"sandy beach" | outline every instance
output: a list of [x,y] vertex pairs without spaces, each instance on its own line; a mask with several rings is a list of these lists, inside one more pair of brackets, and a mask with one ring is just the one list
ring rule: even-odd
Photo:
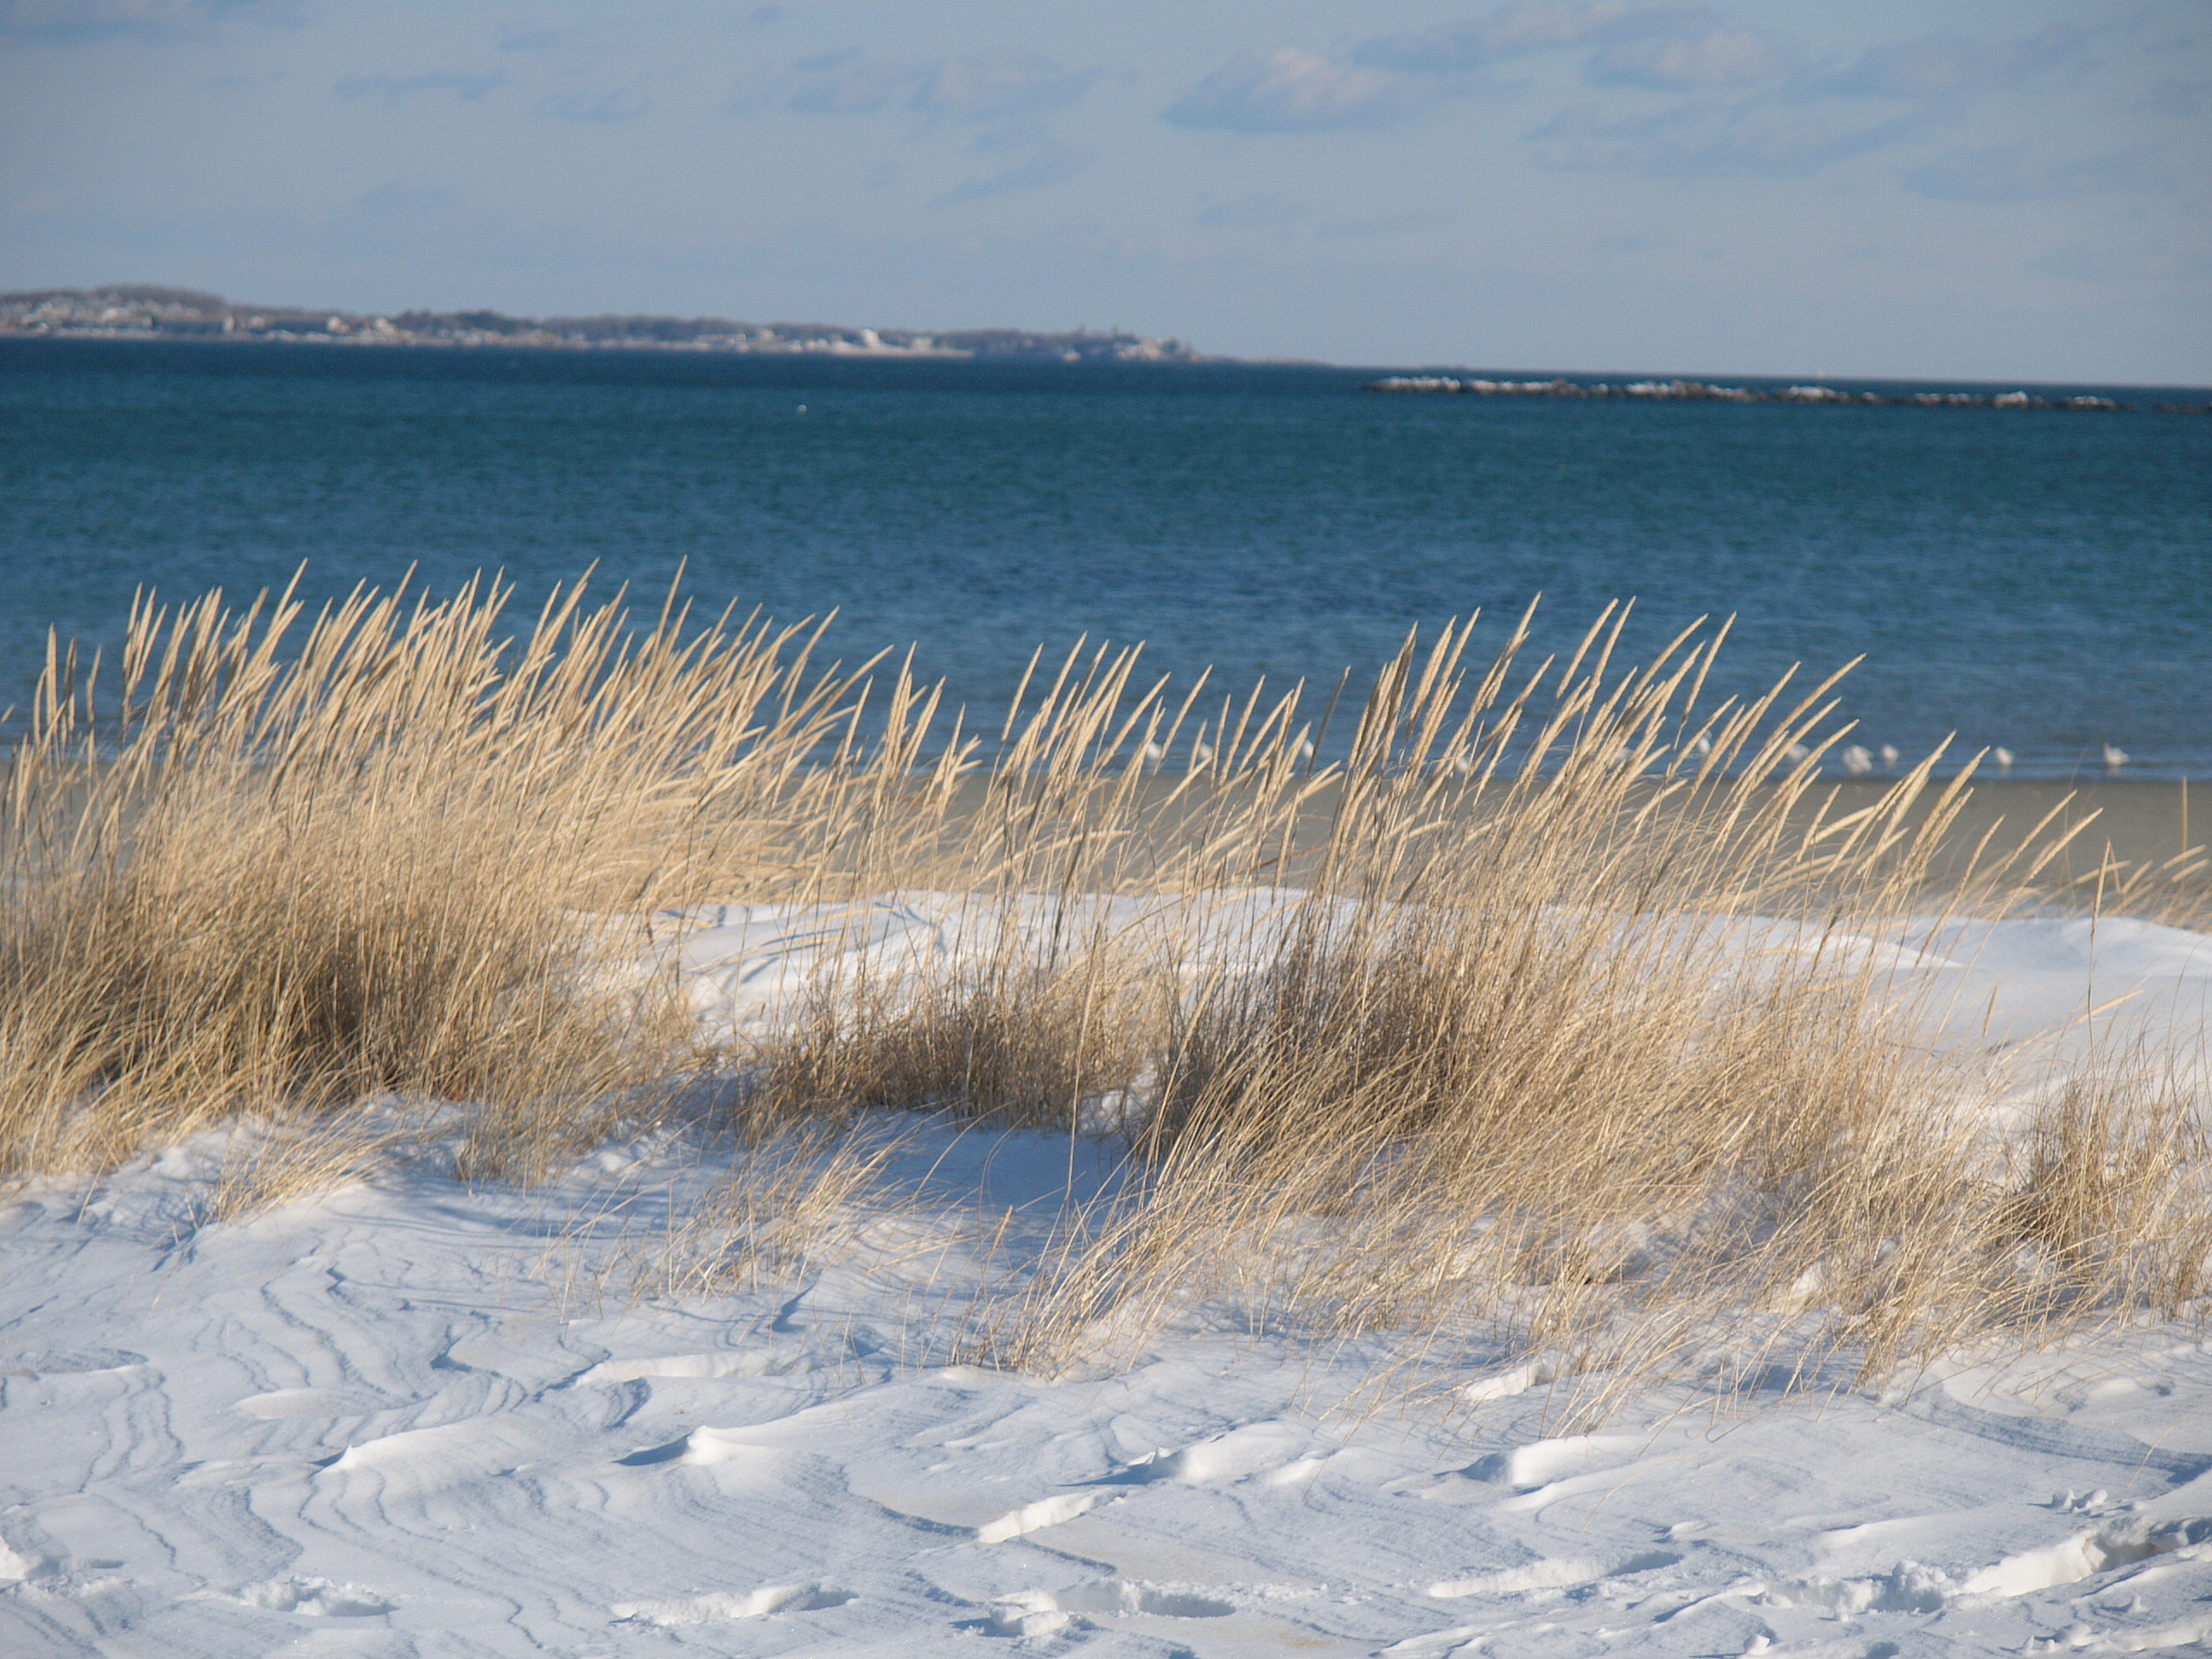
[[[1982,868],[2015,849],[2042,824],[2036,845],[2044,848],[2081,826],[2045,866],[2037,885],[2052,890],[2086,879],[2082,903],[2095,904],[2098,869],[2120,864],[2156,887],[2161,905],[2186,914],[2212,900],[2212,874],[2197,868],[2212,831],[2212,789],[2177,782],[2104,779],[2064,784],[1977,777],[1929,870],[1938,885],[1961,875],[1980,847]],[[1897,779],[1823,778],[1809,790],[1790,820],[1800,828],[1842,817],[1877,804]],[[1335,787],[1319,790],[1300,813],[1281,879],[1299,886],[1310,872],[1312,855],[1325,842],[1339,798]],[[1207,798],[1204,785],[1185,791],[1191,804],[1184,812],[1166,814],[1135,849],[1134,865],[1141,868],[1149,847],[1166,845]],[[1929,786],[1905,821],[1915,827],[1924,820],[1945,785],[1939,780]],[[1144,798],[1158,802],[1179,787],[1173,777],[1146,779]],[[972,812],[983,796],[979,782],[963,791],[962,810]]]
[[[1953,834],[1954,841],[1970,848],[1993,830],[1992,847],[2023,834],[2055,811],[2057,825],[2087,824],[2059,861],[2070,872],[2093,871],[2104,856],[2132,863],[2162,864],[2212,840],[2212,789],[2190,790],[2189,784],[2106,779],[2064,784],[2008,780],[2000,777],[1976,776]],[[1832,794],[1837,812],[1847,812],[1872,803],[1887,785],[1876,779],[1823,782],[1820,793]]]

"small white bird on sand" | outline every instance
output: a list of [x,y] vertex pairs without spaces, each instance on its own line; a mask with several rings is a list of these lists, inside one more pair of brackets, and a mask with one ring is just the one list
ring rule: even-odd
[[1879,754],[1884,769],[1892,769],[1899,763],[1900,753],[1895,746],[1885,743],[1880,747]]
[[1840,759],[1847,772],[1853,776],[1863,775],[1872,770],[1874,758],[1865,747],[1854,744],[1846,747],[1840,752]]
[[2012,751],[2001,746],[1993,747],[1992,755],[2000,771],[2009,772],[2014,763],[2016,758]]
[[2101,746],[2101,753],[2104,765],[2108,768],[2116,769],[2127,764],[2131,758],[2128,753],[2107,741]]

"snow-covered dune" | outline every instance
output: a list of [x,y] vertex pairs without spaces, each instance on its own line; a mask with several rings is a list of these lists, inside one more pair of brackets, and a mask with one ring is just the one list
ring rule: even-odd
[[[1025,897],[996,902],[948,893],[894,893],[849,906],[704,906],[654,918],[655,945],[645,953],[639,970],[677,975],[708,1036],[719,1039],[768,1027],[812,986],[846,982],[859,970],[880,981],[991,955],[1011,929],[1030,938],[1082,939],[1099,931],[1140,942],[1172,936],[1190,943],[1184,963],[1265,961],[1306,896],[1294,890],[1256,889],[1182,899]],[[1684,933],[1715,933],[1726,954],[1745,958],[1819,948],[1840,962],[1870,952],[1906,987],[1923,995],[1946,1043],[1986,1052],[2016,1048],[2045,1058],[2078,1052],[2092,1039],[2108,1050],[2132,1045],[2186,1058],[2202,1052],[2212,1020],[2212,936],[2126,918],[2024,917],[1999,920],[1930,919],[1876,942],[1761,918],[1681,925]]]
[[[207,1179],[226,1149],[215,1135],[94,1182],[46,1181],[0,1212],[0,1652],[117,1655],[1117,1654],[1901,1655],[2184,1649],[2212,1643],[2212,1347],[2192,1331],[2149,1326],[2034,1359],[1895,1378],[1888,1388],[1765,1398],[1719,1415],[1690,1390],[1655,1393],[1594,1433],[1561,1434],[1541,1365],[1488,1369],[1448,1408],[1347,1409],[1388,1345],[1328,1346],[1185,1320],[1133,1363],[1049,1381],[957,1362],[955,1312],[994,1223],[1113,1179],[1109,1144],[926,1124],[907,1135],[898,1167],[929,1178],[923,1201],[857,1221],[846,1247],[801,1274],[734,1294],[656,1297],[644,1272],[669,1219],[722,1171],[677,1135],[603,1151],[557,1184],[530,1193],[460,1186],[428,1161],[241,1223],[207,1223]],[[2033,920],[1948,925],[1900,965],[1937,978],[1947,1033],[1959,1044],[2064,1046],[2093,1008],[2161,1043],[2201,1043],[2212,938],[2137,923]],[[703,1022],[722,1034],[759,1025],[841,953],[958,952],[976,938],[951,896],[904,893],[841,914],[730,906],[684,913],[647,967],[681,973]],[[1248,895],[1233,931],[1265,926],[1279,896]]]

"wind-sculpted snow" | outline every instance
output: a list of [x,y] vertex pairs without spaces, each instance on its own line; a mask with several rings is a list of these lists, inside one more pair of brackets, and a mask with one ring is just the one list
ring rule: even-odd
[[893,992],[927,974],[951,974],[992,961],[1014,940],[1020,953],[1044,964],[1107,938],[1133,955],[1172,956],[1186,973],[1262,964],[1298,915],[1304,894],[1262,889],[1168,898],[1018,896],[1001,900],[955,893],[898,893],[849,904],[798,906],[709,905],[643,918],[650,942],[635,963],[620,970],[650,977],[673,974],[710,1041],[766,1029],[815,994],[831,994],[858,982]]
[[[922,976],[990,959],[1011,936],[1040,961],[1103,936],[1135,958],[1169,963],[1185,977],[1255,972],[1268,963],[1310,900],[1293,889],[1258,889],[1165,898],[987,899],[951,893],[895,893],[845,906],[705,906],[649,918],[652,944],[621,973],[675,976],[709,1041],[769,1031],[807,1000],[861,982],[894,990]],[[1717,972],[1757,974],[1778,959],[1815,957],[1841,973],[1870,964],[1904,994],[1919,994],[1946,1043],[1988,1052],[2019,1049],[2045,1065],[2096,1040],[2108,1052],[2134,1044],[2200,1064],[2212,1022],[2212,936],[2126,918],[2040,918],[1910,922],[1890,937],[1860,937],[1796,921],[1718,916],[1665,918],[1633,925],[1641,950],[1654,941],[1710,955]],[[1347,901],[1332,899],[1320,936],[1348,926],[1352,912]]]
[[[671,1135],[613,1149],[537,1192],[462,1186],[424,1161],[241,1223],[204,1221],[222,1135],[167,1151],[98,1183],[50,1181],[16,1194],[0,1224],[0,1651],[10,1656],[1041,1655],[1745,1655],[1916,1656],[2184,1649],[2212,1636],[2212,1350],[2196,1332],[2151,1326],[1998,1368],[1960,1363],[1866,1389],[1840,1370],[1809,1396],[1754,1393],[1722,1411],[1693,1387],[1652,1394],[1589,1433],[1548,1419],[1563,1361],[1459,1349],[1441,1403],[1372,1410],[1361,1391],[1397,1353],[1383,1338],[1332,1344],[1249,1331],[1195,1309],[1130,1362],[1050,1379],[982,1367],[962,1344],[963,1299],[987,1278],[984,1241],[1012,1239],[1070,1179],[1093,1192],[1114,1179],[1113,1144],[912,1119],[893,1174],[931,1173],[922,1198],[741,1291],[668,1296],[645,1271],[680,1214],[737,1156]],[[1947,976],[1967,1040],[2059,1041],[2082,1009],[2134,992],[2172,1030],[2212,976],[2212,941],[2141,924],[1954,924],[1935,939],[1876,942],[1912,973]],[[658,947],[724,1031],[772,1016],[842,952],[957,951],[976,939],[947,896],[900,895],[853,912],[690,912]],[[1249,940],[1287,901],[1260,894],[1222,938]],[[1140,901],[1114,901],[1129,926],[1160,925]]]
[[[238,1224],[199,1228],[188,1157],[130,1170],[99,1192],[43,1190],[8,1211],[0,1303],[0,1649],[11,1654],[932,1654],[999,1638],[1050,1652],[1203,1655],[1526,1653],[2019,1653],[2036,1642],[2118,1652],[2212,1630],[2212,1350],[2183,1332],[2152,1332],[2000,1372],[1921,1376],[1890,1403],[1856,1391],[1715,1419],[1694,1395],[1654,1397],[1599,1433],[1550,1433],[1536,1375],[1449,1412],[1337,1412],[1382,1352],[1371,1343],[1340,1351],[1179,1326],[1126,1371],[1052,1382],[944,1361],[945,1292],[976,1269],[948,1211],[935,1257],[857,1249],[792,1282],[712,1299],[639,1300],[606,1250],[610,1179],[596,1172],[530,1198],[404,1173]],[[911,1158],[988,1157],[1013,1182],[1066,1166],[1063,1139],[931,1130]],[[710,1178],[671,1141],[630,1161],[631,1198]]]

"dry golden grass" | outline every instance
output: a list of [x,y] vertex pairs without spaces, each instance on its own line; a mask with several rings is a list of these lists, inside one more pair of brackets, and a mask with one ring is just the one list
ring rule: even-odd
[[775,841],[753,821],[766,812],[803,839],[812,808],[804,764],[850,721],[849,677],[808,671],[807,637],[750,624],[690,630],[680,611],[632,631],[619,604],[584,611],[580,589],[554,601],[519,642],[501,639],[504,592],[472,588],[441,605],[361,593],[307,620],[290,594],[232,614],[213,594],[175,613],[141,609],[112,688],[56,651],[10,775],[0,977],[0,1168],[101,1167],[146,1144],[240,1112],[339,1109],[379,1092],[467,1103],[473,1109],[462,1163],[469,1175],[535,1174],[603,1128],[607,1111],[651,1112],[650,1090],[690,1066],[688,1029],[664,1000],[612,997],[578,969],[588,939],[577,917],[645,911],[671,893],[786,877],[754,863]]
[[[146,603],[106,678],[57,646],[10,775],[0,931],[0,1170],[85,1169],[247,1113],[277,1124],[224,1189],[232,1213],[357,1170],[375,1151],[362,1103],[453,1103],[464,1177],[540,1179],[613,1129],[681,1116],[701,1074],[741,1077],[731,1126],[761,1151],[666,1254],[666,1294],[806,1253],[884,1167],[839,1135],[857,1107],[915,1107],[1068,1131],[1119,1109],[1134,1173],[975,1316],[979,1351],[1045,1370],[1134,1344],[1208,1300],[1323,1334],[1491,1332],[1591,1383],[1581,1408],[1670,1370],[1815,1368],[1844,1351],[1870,1374],[1992,1332],[2035,1341],[2094,1317],[2197,1306],[2211,1242],[2201,1122],[2178,1086],[2118,1065],[2087,1070],[2027,1133],[1996,1136],[1983,1109],[2001,1081],[1936,1052],[1910,947],[1932,914],[2049,900],[2060,825],[1961,851],[1948,839],[1974,769],[1938,787],[1930,758],[1870,807],[1838,817],[1818,788],[1834,683],[1707,707],[1701,693],[1726,631],[1687,633],[1647,664],[1615,663],[1625,613],[1608,612],[1566,662],[1524,663],[1527,618],[1487,661],[1470,663],[1471,626],[1406,644],[1362,704],[1310,719],[1300,689],[1224,699],[1138,682],[1135,652],[1082,649],[1033,676],[994,744],[938,720],[938,696],[906,672],[816,666],[819,631],[692,619],[674,600],[643,623],[574,588],[510,638],[503,589],[485,584],[440,603],[360,592],[309,617],[291,593],[232,613],[215,594],[169,613]],[[859,952],[749,1052],[702,1053],[672,979],[639,986],[600,970],[641,950],[652,912],[711,899],[835,903],[919,887],[973,894],[971,950],[888,967]],[[2173,872],[2100,871],[2090,903],[2162,891]],[[1336,717],[1353,726],[1347,760],[1319,765],[1315,742]],[[1115,923],[1100,894],[1154,899],[1145,925]],[[1272,911],[1226,901],[1274,888]]]

